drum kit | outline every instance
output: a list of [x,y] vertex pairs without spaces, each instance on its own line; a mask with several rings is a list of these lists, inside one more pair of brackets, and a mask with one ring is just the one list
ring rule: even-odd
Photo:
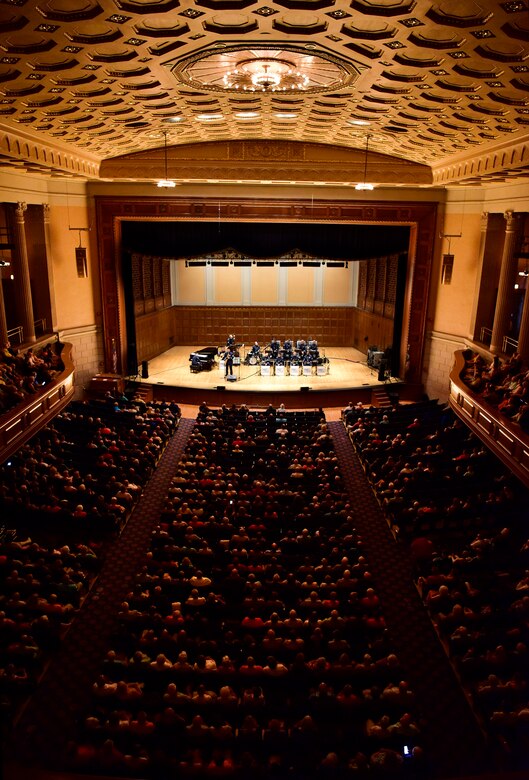
[[257,368],[261,376],[309,376],[313,374],[320,376],[329,373],[329,360],[321,354],[316,341],[312,340],[308,342],[299,339],[294,346],[292,340],[286,340],[281,348],[280,341],[273,340],[263,349],[256,344],[253,345],[244,358],[243,364]]
[[250,347],[243,358],[245,344],[235,344],[235,336],[229,336],[226,346],[218,349],[220,355],[219,368],[223,372],[225,368],[224,354],[227,347],[231,348],[233,355],[233,367],[243,365],[255,367],[261,376],[292,376],[297,377],[314,375],[323,376],[329,373],[330,365],[324,353],[319,350],[317,341],[313,340],[306,341],[301,339],[294,342],[287,338],[283,344],[277,339],[273,339],[262,349],[257,341]]

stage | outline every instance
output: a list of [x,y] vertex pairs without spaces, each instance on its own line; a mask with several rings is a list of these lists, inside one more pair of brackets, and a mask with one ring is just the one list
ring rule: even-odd
[[346,405],[349,400],[371,403],[374,390],[382,388],[390,394],[400,392],[403,386],[398,378],[387,376],[384,380],[378,379],[378,370],[367,365],[366,355],[351,347],[326,347],[321,350],[328,362],[328,373],[321,375],[313,373],[309,376],[262,376],[260,365],[244,365],[244,351],[241,355],[241,364],[233,366],[235,381],[231,382],[226,379],[217,359],[214,368],[210,371],[191,372],[189,356],[206,344],[174,347],[147,362],[147,376],[129,377],[129,381],[134,381],[155,399],[172,398],[190,403],[205,401],[219,404],[220,394],[224,394],[222,402],[239,403],[246,402],[258,405],[283,401],[286,406],[300,406],[300,393],[309,393],[304,406]]

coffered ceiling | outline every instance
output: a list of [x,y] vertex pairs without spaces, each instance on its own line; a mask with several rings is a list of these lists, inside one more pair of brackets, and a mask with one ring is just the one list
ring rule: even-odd
[[[205,172],[185,178],[184,164],[191,144],[189,158],[200,159],[202,148],[218,159],[238,146],[259,149],[265,176],[267,154],[278,170],[278,150],[303,142],[303,160],[320,166],[320,180],[326,181],[324,159],[357,160],[347,181],[361,180],[364,149],[369,141],[372,179],[377,180],[377,161],[386,172],[378,180],[390,184],[399,181],[406,166],[416,184],[486,183],[529,176],[529,8],[527,0],[439,0],[262,0],[0,0],[0,169],[12,168],[55,176],[139,180],[162,174],[165,162],[177,180],[208,180]],[[148,174],[141,163],[151,159]]]

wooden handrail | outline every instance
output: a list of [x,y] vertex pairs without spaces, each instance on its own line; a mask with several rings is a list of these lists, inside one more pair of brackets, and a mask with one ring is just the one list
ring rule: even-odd
[[41,429],[60,411],[69,403],[74,394],[74,366],[72,358],[72,344],[62,344],[61,357],[63,368],[48,384],[24,403],[9,410],[0,417],[0,462],[4,461]]
[[464,383],[461,377],[465,369],[467,350],[458,350],[455,354],[455,362],[450,374],[449,405],[458,416],[483,442],[525,485],[529,487],[529,436],[517,425],[503,416],[495,407],[488,403]]

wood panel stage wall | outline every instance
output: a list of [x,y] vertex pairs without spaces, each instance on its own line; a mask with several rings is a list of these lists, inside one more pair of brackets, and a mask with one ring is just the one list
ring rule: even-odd
[[237,343],[269,342],[272,336],[283,340],[287,338],[315,338],[322,344],[331,344],[339,346],[351,345],[352,324],[351,308],[325,307],[194,307],[175,307],[175,344],[224,344],[228,333],[235,334]]
[[368,345],[376,344],[382,348],[392,345],[393,333],[393,320],[352,307],[302,307],[245,307],[177,306],[136,318],[136,338],[138,361],[149,360],[174,346],[183,345],[203,346],[224,344],[229,333],[234,333],[238,343],[251,344],[255,339],[262,344],[269,342],[272,335],[282,340],[288,337],[295,339],[300,337],[317,339],[321,346],[353,346],[366,354]]

